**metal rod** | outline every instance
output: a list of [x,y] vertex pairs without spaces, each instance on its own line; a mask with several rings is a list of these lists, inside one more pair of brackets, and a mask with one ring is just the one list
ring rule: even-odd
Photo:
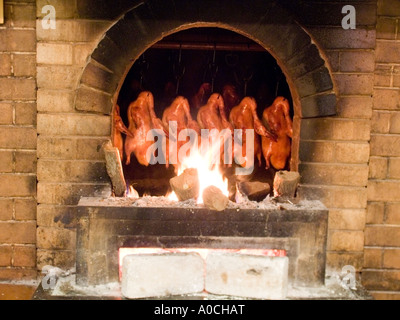
[[190,42],[182,43],[161,41],[152,46],[151,48],[158,49],[170,49],[175,50],[179,49],[184,50],[204,50],[215,51],[213,50],[220,51],[247,51],[260,52],[267,51],[263,47],[257,44],[253,43],[249,44],[245,43],[221,43],[217,44],[213,43],[212,44],[208,43],[188,43]]

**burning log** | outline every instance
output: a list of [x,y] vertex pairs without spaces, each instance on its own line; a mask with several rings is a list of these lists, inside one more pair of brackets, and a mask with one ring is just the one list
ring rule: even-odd
[[275,175],[273,186],[274,188],[274,196],[287,197],[291,197],[291,198],[295,197],[296,192],[298,185],[300,181],[300,176],[298,172],[290,171],[278,171]]
[[244,182],[239,182],[238,185],[238,189],[242,194],[247,196],[249,200],[254,201],[260,201],[264,200],[266,196],[270,193],[271,189],[270,185],[268,183],[264,182],[255,181],[253,182],[248,181]]
[[194,198],[197,198],[199,194],[200,184],[199,182],[197,169],[190,168],[185,170],[181,175],[174,177],[170,179],[170,184],[172,189],[178,197],[179,201],[183,201]]
[[229,201],[228,197],[227,197],[223,194],[221,190],[214,186],[210,186],[206,188],[205,188],[202,195],[204,204],[206,207],[212,210],[220,211],[224,210],[227,206]]
[[125,196],[126,192],[126,184],[123,172],[122,166],[121,159],[118,148],[114,147],[113,146],[110,140],[109,140],[103,144],[103,150],[105,155],[106,165],[107,172],[111,180],[115,196],[120,197]]

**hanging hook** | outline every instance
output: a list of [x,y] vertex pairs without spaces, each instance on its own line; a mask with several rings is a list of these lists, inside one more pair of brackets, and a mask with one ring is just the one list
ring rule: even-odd
[[143,82],[144,76],[147,71],[149,67],[149,63],[147,62],[145,58],[145,54],[143,53],[141,57],[141,59],[139,63],[140,71],[140,87],[144,86],[143,85]]
[[185,68],[186,67],[182,66],[182,44],[180,44],[179,49],[178,58],[178,62],[176,65],[174,62],[173,67],[173,71],[176,82],[176,95],[178,95],[180,83],[181,78],[182,78],[185,73]]
[[209,65],[211,76],[211,89],[213,93],[214,91],[214,87],[215,79],[217,75],[218,71],[218,66],[216,63],[216,43],[214,43],[213,59],[211,64]]

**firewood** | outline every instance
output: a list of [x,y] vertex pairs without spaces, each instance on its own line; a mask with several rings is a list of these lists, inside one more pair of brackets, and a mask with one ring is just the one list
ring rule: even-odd
[[206,188],[205,188],[202,195],[203,199],[203,202],[206,207],[212,210],[220,211],[224,210],[227,206],[229,202],[229,198],[225,196],[220,189],[214,186],[210,186]]
[[115,196],[120,197],[125,196],[126,192],[126,184],[123,172],[121,160],[118,148],[114,147],[113,146],[110,140],[109,140],[103,144],[103,149],[105,157],[106,162],[106,166],[107,172],[111,180],[112,185]]
[[264,200],[271,190],[271,188],[269,184],[265,182],[256,181],[250,182],[239,182],[238,185],[238,189],[242,194],[247,196],[249,200],[254,201],[260,201]]
[[274,196],[277,197],[286,197],[291,198],[295,197],[296,192],[298,185],[300,181],[300,176],[298,172],[290,171],[279,171],[275,174],[273,186],[274,188]]
[[183,201],[194,198],[197,198],[199,194],[200,183],[199,182],[197,169],[190,168],[185,170],[181,175],[174,177],[170,179],[170,184],[172,189],[178,197],[179,201]]

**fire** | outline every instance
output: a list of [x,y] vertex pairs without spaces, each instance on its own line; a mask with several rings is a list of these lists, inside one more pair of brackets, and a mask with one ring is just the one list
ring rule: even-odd
[[[207,152],[203,153],[196,149],[183,159],[177,171],[177,175],[182,174],[184,170],[191,168],[197,169],[198,173],[199,180],[200,186],[199,196],[197,199],[197,204],[202,204],[203,202],[202,196],[204,189],[210,186],[214,186],[221,190],[225,196],[229,196],[228,185],[228,180],[225,178],[223,176],[219,169],[219,165],[213,164],[213,150],[216,146],[213,145]],[[172,192],[166,196],[172,201],[179,201],[175,193]],[[217,142],[217,146],[219,149],[219,145]]]

